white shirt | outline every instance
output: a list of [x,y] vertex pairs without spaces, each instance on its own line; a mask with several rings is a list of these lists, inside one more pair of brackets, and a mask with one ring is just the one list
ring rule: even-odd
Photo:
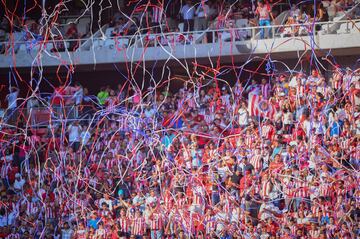
[[150,196],[146,198],[146,204],[148,205],[154,202],[156,202],[157,198],[155,197]]
[[297,77],[295,76],[293,76],[290,81],[289,83],[289,87],[296,88],[297,86]]
[[87,131],[82,131],[80,135],[82,145],[87,145],[88,141],[91,139],[91,135],[89,131],[85,130]]
[[209,7],[206,3],[200,3],[196,10],[196,13],[199,18],[202,17],[208,17],[209,15],[210,8]]
[[194,19],[195,12],[195,8],[192,6],[190,6],[187,4],[183,6],[180,12],[181,12],[182,15],[185,20],[189,20]]
[[110,211],[112,211],[112,200],[108,199],[110,200],[106,200],[105,198],[101,198],[99,201],[99,206],[102,207],[102,204],[105,203],[107,204]]
[[8,109],[13,109],[17,107],[17,99],[19,91],[14,91],[16,92],[9,93],[6,98],[7,98],[8,104]]
[[311,125],[310,121],[306,120],[302,123],[302,125],[304,130],[308,138],[310,135]]
[[84,97],[83,93],[83,89],[82,87],[74,93],[74,96],[73,96],[75,100],[75,104],[77,105],[81,104],[81,103],[83,99],[83,95]]
[[260,208],[259,211],[261,221],[262,220],[266,220],[271,217],[273,216],[273,214],[269,212],[263,210],[265,209],[269,210],[278,214],[282,214],[281,213],[280,209],[273,204],[268,202],[269,203],[263,203]]
[[20,180],[16,179],[13,185],[14,189],[21,190],[22,190],[24,183],[25,185],[25,180],[21,178],[19,179]]
[[70,125],[68,129],[70,131],[69,134],[69,141],[72,142],[80,142],[80,134],[81,128],[80,126]]
[[284,113],[284,118],[283,123],[286,124],[292,124],[293,120],[293,114],[290,112],[286,112],[288,113]]
[[155,112],[155,111],[156,110],[152,109],[147,110],[147,108],[144,112],[145,116],[148,118],[150,118],[154,116]]
[[39,105],[39,101],[37,100],[38,99],[33,97],[31,98],[27,101],[27,109],[30,110],[31,108],[38,107]]
[[16,210],[13,210],[8,216],[8,225],[11,225],[15,223],[15,221],[19,214],[18,213]]
[[243,125],[245,126],[249,124],[249,117],[248,112],[246,108],[241,107],[238,112],[239,114],[239,125]]

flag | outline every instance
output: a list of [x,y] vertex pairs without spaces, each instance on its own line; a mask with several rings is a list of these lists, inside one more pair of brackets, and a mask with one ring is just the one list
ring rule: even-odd
[[274,119],[274,118],[276,111],[274,106],[267,100],[265,100],[261,99],[261,96],[253,92],[250,92],[248,98],[248,107],[249,115],[252,116],[262,117],[270,119]]

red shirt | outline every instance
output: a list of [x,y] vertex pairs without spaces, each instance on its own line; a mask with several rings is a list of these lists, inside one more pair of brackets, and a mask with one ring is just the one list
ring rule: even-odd
[[65,93],[65,89],[62,87],[58,87],[60,88],[56,88],[54,92],[54,96],[52,100],[52,104],[59,105],[60,105],[63,100],[63,96]]

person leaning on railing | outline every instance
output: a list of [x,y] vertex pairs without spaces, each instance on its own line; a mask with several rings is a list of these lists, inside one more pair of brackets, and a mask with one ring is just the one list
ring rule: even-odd
[[[265,5],[263,0],[259,0],[258,2],[258,6],[255,11],[255,15],[258,17],[259,21],[259,26],[262,27],[266,27],[267,35],[268,37],[270,34],[270,28],[267,27],[271,26],[271,18],[273,21],[274,19],[274,18],[271,11],[271,6],[268,4]],[[260,39],[264,39],[265,37],[265,30],[266,29],[262,28],[260,30]]]
[[70,40],[70,45],[68,50],[71,51],[75,50],[78,46],[78,41],[74,41],[79,39],[79,35],[77,27],[75,23],[71,23],[70,26],[65,35],[67,40],[68,39],[72,40],[71,42]]

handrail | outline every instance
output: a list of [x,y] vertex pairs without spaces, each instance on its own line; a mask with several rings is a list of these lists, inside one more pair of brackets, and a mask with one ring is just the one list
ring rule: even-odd
[[[233,28],[211,29],[198,31],[184,32],[179,32],[157,33],[138,34],[132,35],[127,35],[111,37],[106,37],[105,40],[110,39],[124,39],[122,38],[130,39],[136,37],[143,37],[148,35],[155,36],[168,36],[179,35],[184,36],[196,34],[201,34],[205,32],[212,33],[232,31],[237,31],[256,30],[269,28],[269,29],[273,28],[286,27],[307,26],[320,25],[329,25],[339,23],[349,23],[360,22],[360,19],[355,19],[351,20],[342,20],[338,21],[318,22],[313,23],[309,22],[305,23],[300,23],[288,25],[281,25],[259,26],[245,27],[237,28]],[[77,42],[80,40],[86,40],[92,39],[93,41],[98,40],[104,40],[103,36],[98,38],[76,39],[51,40],[45,41],[40,40],[35,42],[37,44],[59,43],[70,42]],[[30,40],[28,41],[12,41],[0,42],[0,44],[30,44],[28,43],[35,40]]]
[[[350,9],[345,12],[344,12],[343,16],[341,16],[336,20],[340,20],[340,21],[344,19],[354,12],[360,5],[360,2],[358,3]],[[330,27],[328,29],[328,33],[332,33],[340,28],[340,25],[338,21],[337,23],[335,23]]]
[[106,24],[103,26],[90,37],[87,39],[86,39],[84,43],[80,45],[78,49],[75,51],[80,51],[88,49],[86,48],[90,49],[92,45],[93,41],[97,37],[101,35],[103,35],[103,33],[106,29],[108,26],[108,24]]

